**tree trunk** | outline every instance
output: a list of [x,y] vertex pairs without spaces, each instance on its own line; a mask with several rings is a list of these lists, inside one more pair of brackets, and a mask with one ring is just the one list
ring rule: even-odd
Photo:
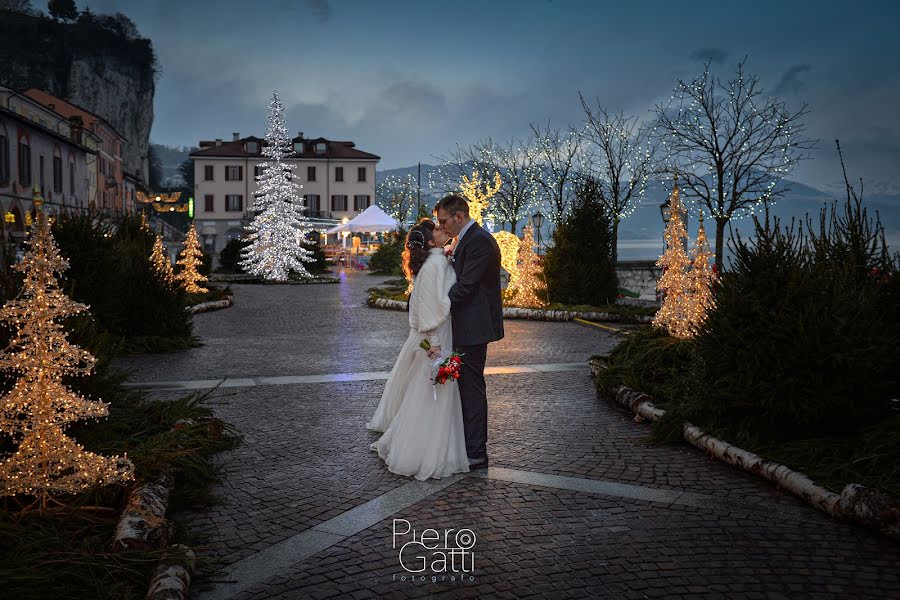
[[723,272],[723,261],[724,239],[724,229],[729,219],[716,218],[715,258],[715,262],[717,271],[719,273]]
[[611,251],[611,260],[614,269],[616,267],[618,254],[617,249],[617,242],[619,222],[619,218],[617,216],[613,218],[612,232]]

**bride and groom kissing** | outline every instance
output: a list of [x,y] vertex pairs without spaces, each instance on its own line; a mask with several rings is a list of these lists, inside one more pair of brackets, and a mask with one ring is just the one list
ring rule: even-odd
[[[404,272],[413,285],[408,303],[410,332],[391,371],[379,404],[367,428],[384,434],[371,447],[384,461],[391,472],[424,480],[487,467],[487,402],[484,370],[488,344],[504,337],[500,277],[500,250],[495,238],[470,217],[468,203],[459,195],[447,195],[434,206],[435,221],[423,219],[408,231],[403,258]],[[432,381],[434,366],[455,351],[463,357],[459,377],[440,384]]]

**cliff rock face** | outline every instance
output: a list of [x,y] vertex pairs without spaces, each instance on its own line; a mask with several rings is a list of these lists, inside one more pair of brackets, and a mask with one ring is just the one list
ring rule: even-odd
[[149,137],[153,119],[154,73],[153,51],[149,40],[138,38],[129,39],[104,29],[95,23],[64,24],[47,19],[0,10],[0,84],[22,91],[32,87],[42,89],[100,116],[126,138],[123,150],[124,169],[148,182],[149,176],[148,159]]

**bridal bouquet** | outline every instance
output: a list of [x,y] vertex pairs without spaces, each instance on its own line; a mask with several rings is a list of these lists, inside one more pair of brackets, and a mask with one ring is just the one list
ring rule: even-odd
[[[437,358],[432,366],[432,380],[434,385],[446,383],[450,379],[458,379],[460,376],[460,372],[462,364],[461,354],[453,351],[446,359]],[[427,339],[423,339],[419,346],[426,351],[432,347]]]

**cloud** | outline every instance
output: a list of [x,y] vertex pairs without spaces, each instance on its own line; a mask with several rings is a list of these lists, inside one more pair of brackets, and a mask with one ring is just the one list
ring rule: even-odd
[[720,48],[700,48],[693,51],[690,56],[691,59],[702,62],[711,62],[715,64],[723,64],[728,56],[728,52]]
[[801,76],[812,69],[811,65],[807,64],[801,65],[794,65],[787,70],[773,90],[773,94],[796,94],[800,92],[806,87],[806,83],[802,80]]

